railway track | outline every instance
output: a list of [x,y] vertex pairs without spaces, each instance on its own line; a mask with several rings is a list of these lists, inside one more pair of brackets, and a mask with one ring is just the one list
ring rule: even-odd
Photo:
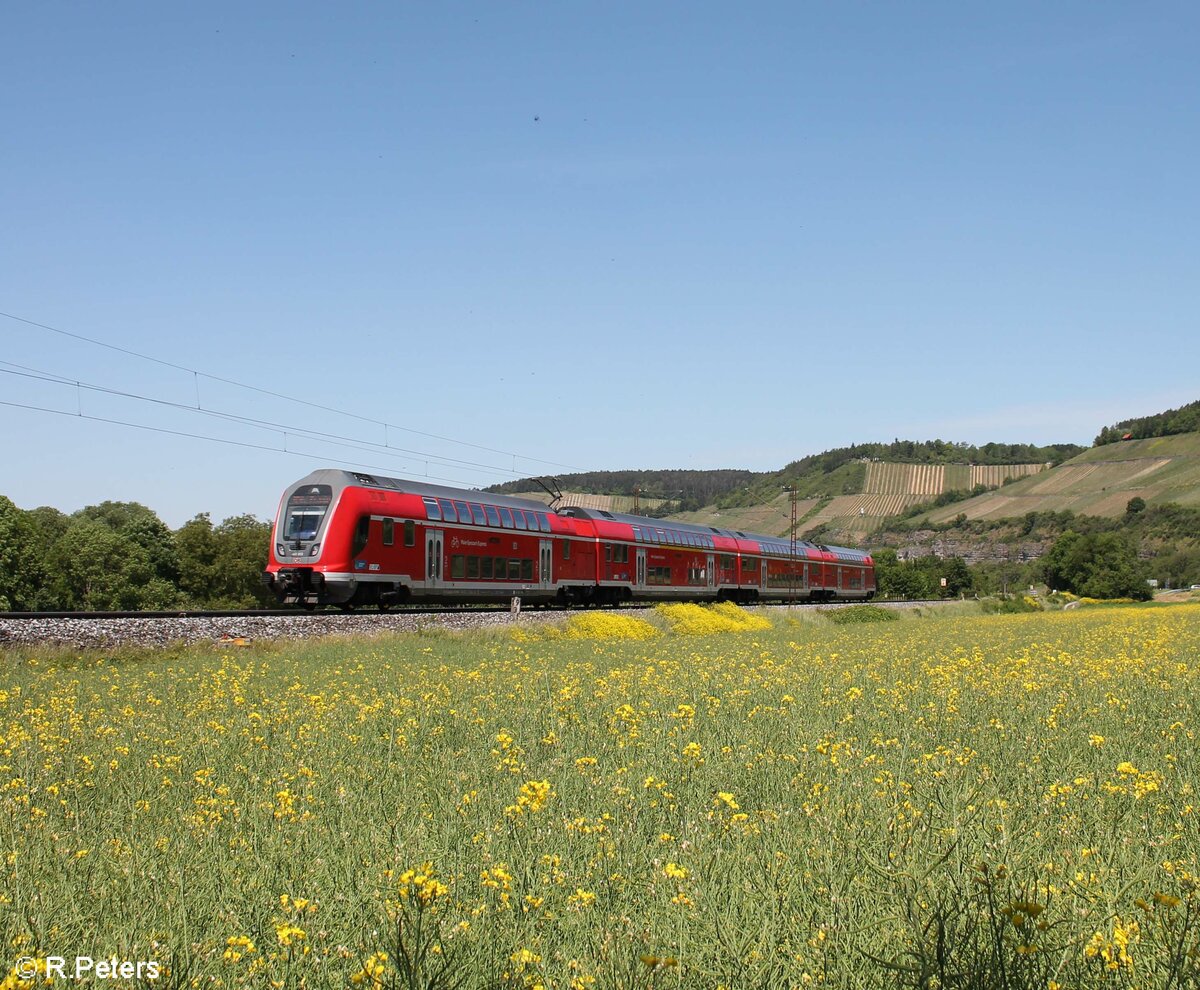
[[[89,611],[0,612],[0,620],[69,620],[86,621],[122,619],[152,620],[157,619],[204,619],[260,617],[310,619],[416,615],[483,615],[512,612],[508,604],[501,606],[472,605],[468,606],[405,606],[382,610],[371,608],[350,611],[334,608],[309,610],[280,608],[272,609],[128,611]],[[798,602],[791,605],[780,603],[764,603],[753,607],[776,609],[796,608],[813,609],[848,607],[862,602]],[[869,603],[883,607],[906,608],[945,604],[956,599],[875,601]],[[585,611],[587,607],[528,605],[521,610],[521,614],[532,612],[570,612]],[[618,609],[626,611],[654,608],[655,602],[622,603]]]
[[[254,641],[309,638],[319,636],[416,632],[432,629],[458,630],[506,626],[515,620],[530,624],[560,620],[568,610],[548,608],[526,608],[515,618],[509,608],[449,607],[357,612],[282,610],[61,613],[0,613],[0,647],[58,646],[76,649],[105,649],[128,646],[157,647],[180,643],[231,643],[240,647]],[[791,606],[796,609],[845,608],[851,603],[803,604]],[[887,607],[908,608],[934,605],[938,602],[880,603]],[[640,611],[654,606],[640,603],[612,611]],[[788,605],[772,605],[765,608],[787,611]]]

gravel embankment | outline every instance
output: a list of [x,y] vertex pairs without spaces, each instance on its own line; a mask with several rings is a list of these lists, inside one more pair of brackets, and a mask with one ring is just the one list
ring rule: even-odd
[[[77,619],[0,619],[0,646],[46,644],[84,649],[134,645],[152,647],[175,643],[219,642],[239,639],[249,641],[285,638],[307,638],[331,635],[370,635],[388,632],[408,632],[432,628],[457,629],[507,625],[515,619],[507,612],[463,612],[424,614],[399,613],[255,616],[238,617],[137,619],[133,618]],[[564,618],[563,612],[523,611],[515,621],[526,624]]]
[[[537,609],[522,611],[516,618],[508,612],[376,613],[285,614],[266,616],[171,618],[76,618],[0,619],[0,647],[42,644],[82,649],[127,646],[159,647],[174,643],[192,643],[309,638],[336,635],[372,635],[390,632],[411,632],[427,629],[475,629],[506,626],[514,622],[525,624],[565,621],[570,612]],[[936,603],[922,602],[878,603],[896,609],[923,607]],[[644,609],[614,610],[614,612],[646,617]],[[804,605],[797,608],[843,608],[844,603],[832,603],[820,606]],[[786,606],[766,606],[768,611],[785,610]]]

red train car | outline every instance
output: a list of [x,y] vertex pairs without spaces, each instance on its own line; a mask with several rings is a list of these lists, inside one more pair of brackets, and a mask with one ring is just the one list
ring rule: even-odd
[[553,511],[541,502],[325,468],[290,486],[282,497],[273,532],[272,553],[264,578],[281,602],[309,607],[325,604],[386,606],[416,601],[472,603],[507,600],[516,595],[533,603],[614,604],[632,599],[761,601],[871,598],[875,589],[873,561],[862,551],[797,543],[794,556],[790,542],[760,535],[577,508]]

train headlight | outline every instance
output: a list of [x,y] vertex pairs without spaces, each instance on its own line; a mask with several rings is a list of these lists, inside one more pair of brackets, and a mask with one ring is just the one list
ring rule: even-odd
[[288,555],[286,547],[281,543],[277,544],[276,551],[278,557],[283,558]]
[[309,552],[309,556],[314,557],[318,555],[320,548],[320,544],[316,542],[311,548]]

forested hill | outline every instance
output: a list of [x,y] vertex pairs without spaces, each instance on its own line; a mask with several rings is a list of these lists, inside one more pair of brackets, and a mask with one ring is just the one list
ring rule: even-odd
[[[586,472],[557,476],[556,480],[563,491],[585,494],[606,495],[615,494],[632,495],[636,489],[640,496],[649,499],[664,499],[682,503],[684,509],[695,509],[713,502],[730,491],[740,490],[762,477],[761,473],[737,469],[716,469],[708,471],[666,469],[642,471],[631,470]],[[535,479],[524,479],[491,487],[486,490],[503,494],[530,493],[541,489]]]
[[[1087,449],[1073,444],[1037,445],[987,443],[983,447],[937,440],[925,441],[895,440],[890,443],[865,443],[831,450],[792,462],[778,472],[755,472],[735,469],[695,470],[600,471],[562,475],[556,479],[563,492],[600,495],[632,495],[636,489],[643,498],[672,500],[682,512],[717,503],[725,506],[762,501],[766,492],[774,495],[782,485],[795,486],[801,494],[840,494],[862,491],[862,461],[873,460],[918,464],[954,464],[1001,465],[1039,463],[1059,463]],[[491,487],[489,491],[509,494],[534,492],[541,489],[535,479],[524,479]]]
[[1138,440],[1200,431],[1200,400],[1181,407],[1146,417],[1132,418],[1104,428],[1095,439],[1095,446],[1101,446],[1127,439]]

